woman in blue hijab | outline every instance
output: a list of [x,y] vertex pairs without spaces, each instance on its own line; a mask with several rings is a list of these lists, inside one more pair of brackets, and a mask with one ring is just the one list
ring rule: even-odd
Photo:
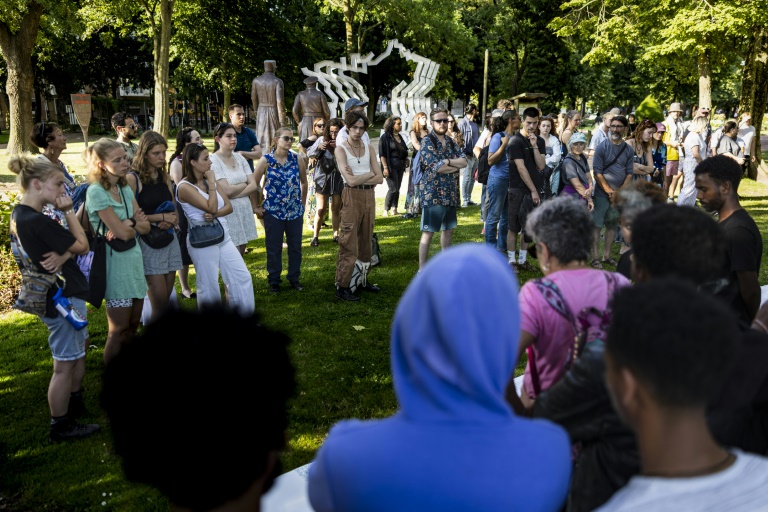
[[391,351],[393,380],[401,409],[389,419],[368,421],[348,420],[334,426],[309,472],[309,497],[315,511],[467,511],[558,511],[566,498],[571,469],[569,438],[562,429],[549,422],[516,417],[503,397],[514,372],[520,329],[516,279],[504,258],[497,251],[479,244],[455,247],[434,258],[409,286],[399,304],[392,327]]

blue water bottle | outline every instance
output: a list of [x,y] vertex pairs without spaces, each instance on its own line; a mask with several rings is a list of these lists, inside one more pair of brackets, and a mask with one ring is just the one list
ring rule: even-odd
[[79,331],[88,325],[87,320],[83,319],[78,312],[72,305],[69,299],[63,296],[63,289],[59,288],[52,299],[56,309],[75,329]]

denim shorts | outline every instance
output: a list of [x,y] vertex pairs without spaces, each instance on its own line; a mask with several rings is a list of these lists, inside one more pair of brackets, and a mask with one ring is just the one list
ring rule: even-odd
[[457,226],[456,206],[430,206],[422,209],[421,227],[421,231],[428,232],[436,232],[452,230]]
[[[59,361],[73,361],[82,358],[86,355],[85,346],[85,342],[89,336],[87,326],[78,331],[61,315],[57,313],[57,318],[41,318],[49,330],[49,336],[48,340],[53,359]],[[84,300],[76,298],[70,298],[70,302],[85,320],[88,311]]]

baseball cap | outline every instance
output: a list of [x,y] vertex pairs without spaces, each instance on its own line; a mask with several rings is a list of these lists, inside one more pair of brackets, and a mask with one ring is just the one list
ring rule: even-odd
[[344,109],[346,113],[348,111],[355,107],[362,106],[367,106],[368,102],[355,98],[350,98],[345,102],[345,106]]
[[662,123],[656,123],[656,126],[657,132],[665,132],[666,130],[665,125]]

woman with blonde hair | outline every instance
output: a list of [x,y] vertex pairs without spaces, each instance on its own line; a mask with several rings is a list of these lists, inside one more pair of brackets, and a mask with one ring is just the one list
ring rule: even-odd
[[[315,145],[316,141],[324,135],[326,124],[326,120],[322,117],[316,117],[313,119],[312,132],[306,139],[299,141],[298,148],[298,152],[309,159],[307,168],[312,169],[315,164],[315,158],[309,154],[309,149]],[[316,213],[318,209],[318,201],[316,188],[323,188],[316,186],[312,173],[308,173],[308,190],[306,204],[306,218],[307,226],[314,231]],[[320,222],[323,224],[325,220],[324,215]]]
[[[428,135],[429,131],[426,112],[418,112],[414,117],[409,136],[413,151],[412,157],[421,149],[421,140]],[[420,185],[413,182],[413,168],[409,174],[408,189],[406,197],[405,205],[407,213],[402,218],[414,218],[420,216],[421,212],[420,199]]]
[[[145,213],[153,231],[147,238],[139,237],[143,260],[145,277],[148,285],[148,297],[151,305],[153,318],[157,317],[168,305],[175,281],[175,273],[182,268],[182,257],[175,229],[178,225],[178,219],[171,181],[166,170],[166,159],[167,142],[158,132],[147,131],[141,137],[131,165],[134,171],[126,176],[129,186],[133,189],[138,205]],[[159,241],[158,236],[164,239]]]
[[[64,278],[62,293],[70,302],[76,313],[85,321],[87,313],[85,302],[88,295],[88,283],[71,255],[88,253],[89,247],[88,240],[72,208],[72,201],[66,191],[66,181],[62,169],[50,161],[25,155],[11,157],[8,167],[17,177],[17,182],[23,192],[23,200],[12,210],[10,226],[11,249],[21,268],[30,264],[42,273],[59,274]],[[54,442],[87,437],[100,429],[96,424],[85,425],[75,422],[76,416],[84,411],[82,383],[85,370],[86,344],[88,337],[88,327],[78,329],[58,312],[52,301],[53,293],[58,286],[53,285],[46,298],[46,314],[40,318],[49,330],[48,342],[53,359],[53,373],[47,393],[51,417],[49,439]],[[42,213],[45,205],[52,205],[68,223],[69,230]]]
[[565,146],[567,148],[570,137],[577,132],[582,120],[581,112],[577,110],[571,110],[566,113],[564,122],[564,126],[561,127],[560,138],[561,141]]
[[679,205],[694,206],[696,202],[697,190],[696,192],[694,170],[697,165],[707,157],[708,149],[706,139],[706,135],[708,124],[708,119],[704,116],[698,116],[693,119],[688,128],[689,132],[684,141],[685,157],[683,165],[683,176],[684,182],[677,203]]
[[141,249],[136,240],[136,236],[150,232],[150,223],[138,204],[126,180],[130,168],[126,152],[121,143],[103,137],[87,148],[84,156],[88,164],[91,183],[86,193],[85,210],[93,231],[106,237],[108,245],[106,267],[106,290],[105,294],[108,326],[107,340],[104,349],[104,359],[106,363],[118,353],[122,345],[133,339],[139,324],[145,295],[147,291]]
[[258,183],[265,175],[264,184],[265,201],[263,205],[257,208],[257,213],[263,214],[265,229],[265,245],[267,253],[267,265],[269,293],[279,293],[282,269],[282,251],[284,238],[288,247],[288,269],[287,278],[291,287],[298,291],[304,289],[299,281],[302,252],[301,246],[303,226],[302,220],[307,191],[306,160],[291,150],[294,139],[292,129],[282,126],[276,132],[271,144],[270,152],[264,155],[255,166],[254,175]]

